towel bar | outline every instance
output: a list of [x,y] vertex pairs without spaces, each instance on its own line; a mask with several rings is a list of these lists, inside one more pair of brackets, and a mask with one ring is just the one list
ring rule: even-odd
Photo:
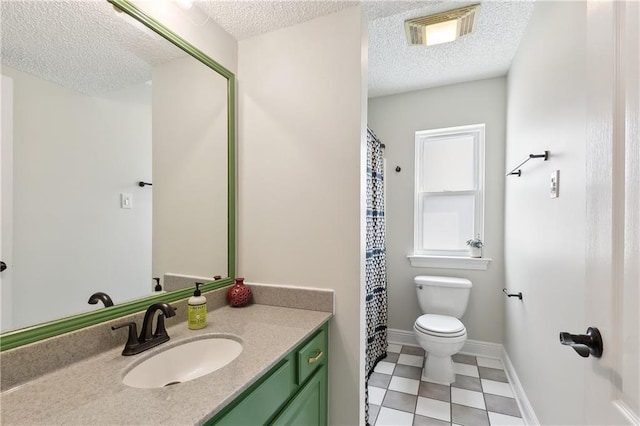
[[529,154],[529,156],[516,166],[504,176],[515,175],[519,177],[521,176],[521,171],[519,168],[530,160],[536,158],[544,158],[544,161],[547,161],[549,157],[549,151],[544,151],[544,154]]

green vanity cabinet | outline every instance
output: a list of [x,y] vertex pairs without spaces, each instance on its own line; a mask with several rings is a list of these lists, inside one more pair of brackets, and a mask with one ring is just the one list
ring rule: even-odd
[[207,426],[246,426],[271,424],[275,425],[322,426],[327,424],[327,374],[328,352],[328,323],[325,323],[321,328],[285,356],[281,361],[254,384],[206,423]]
[[309,380],[287,405],[281,412],[272,424],[279,426],[289,425],[322,426],[327,424],[327,366],[322,366]]

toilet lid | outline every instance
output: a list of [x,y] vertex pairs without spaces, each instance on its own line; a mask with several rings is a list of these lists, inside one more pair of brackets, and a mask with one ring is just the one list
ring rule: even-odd
[[441,335],[451,335],[453,334],[458,335],[466,330],[462,322],[456,318],[451,316],[438,315],[434,314],[426,314],[419,317],[416,321],[415,325],[426,333]]

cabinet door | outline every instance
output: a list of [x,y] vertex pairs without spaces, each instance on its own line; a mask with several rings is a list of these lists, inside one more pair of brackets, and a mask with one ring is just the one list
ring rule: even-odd
[[298,350],[297,354],[298,376],[298,384],[302,385],[308,378],[312,374],[319,368],[326,363],[328,355],[328,345],[326,328],[322,328],[317,333],[308,343]]
[[309,380],[283,410],[273,423],[273,425],[312,426],[325,426],[327,423],[327,366],[322,366]]
[[246,396],[232,409],[221,417],[217,417],[206,423],[207,425],[228,426],[251,425],[263,425],[267,423],[268,419],[274,416],[278,410],[289,398],[295,390],[294,378],[295,372],[293,357],[290,354],[283,364],[274,371],[268,373],[265,380]]

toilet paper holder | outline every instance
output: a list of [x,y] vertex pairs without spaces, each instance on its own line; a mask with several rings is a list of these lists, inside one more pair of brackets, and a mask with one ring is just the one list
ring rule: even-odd
[[516,297],[521,300],[523,300],[523,296],[522,292],[516,293],[511,293],[513,294],[508,293],[507,289],[505,288],[502,289],[503,293],[510,298],[511,297]]

